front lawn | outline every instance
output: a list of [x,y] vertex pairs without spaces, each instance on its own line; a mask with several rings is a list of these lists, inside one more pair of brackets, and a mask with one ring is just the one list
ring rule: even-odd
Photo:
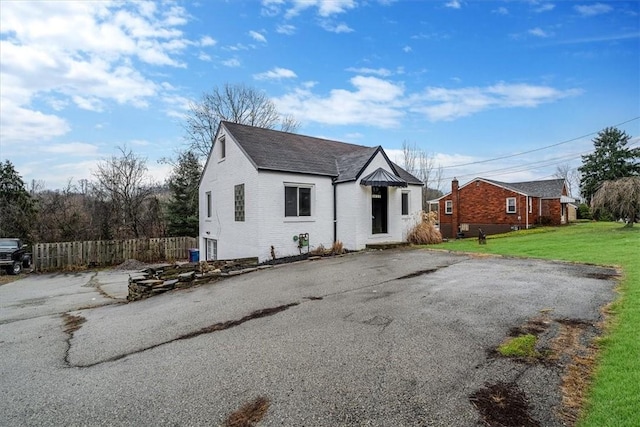
[[450,250],[569,261],[622,267],[623,273],[619,288],[620,296],[612,306],[605,337],[598,341],[600,352],[593,382],[578,425],[583,427],[592,426],[636,426],[640,417],[640,226],[627,228],[618,223],[606,223],[592,222],[554,228],[550,227],[522,231],[488,237],[486,245],[479,245],[476,239],[465,239],[448,242],[428,247]]

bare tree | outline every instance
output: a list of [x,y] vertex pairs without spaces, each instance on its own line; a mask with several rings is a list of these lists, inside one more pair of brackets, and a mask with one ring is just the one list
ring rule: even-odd
[[[580,177],[579,172],[576,168],[572,168],[568,163],[557,166],[554,176],[558,178],[564,179],[566,183],[569,195],[577,194],[577,191],[579,188]],[[576,191],[574,194],[574,188]]]
[[592,209],[596,210],[601,209],[606,209],[618,218],[627,219],[627,226],[632,227],[640,212],[640,176],[631,176],[614,180],[604,181],[597,190],[592,199]]
[[427,202],[442,195],[441,189],[442,169],[441,165],[436,166],[435,159],[435,155],[427,152],[419,148],[415,143],[411,144],[405,140],[402,145],[404,169],[421,180],[424,184],[422,195],[422,201],[423,209],[427,211]]
[[226,84],[221,88],[215,87],[212,92],[205,92],[199,101],[190,103],[184,126],[190,149],[205,157],[209,155],[220,121],[225,121],[272,129],[280,123],[282,131],[295,132],[300,124],[291,116],[283,116],[279,114],[274,103],[262,92],[254,88],[239,84]]
[[136,156],[131,150],[124,147],[118,147],[120,154],[99,162],[94,175],[97,181],[96,189],[110,205],[116,221],[117,235],[127,234],[137,238],[141,236],[142,228],[142,219],[144,215],[143,207],[145,200],[152,195],[152,187],[147,172],[146,159]]

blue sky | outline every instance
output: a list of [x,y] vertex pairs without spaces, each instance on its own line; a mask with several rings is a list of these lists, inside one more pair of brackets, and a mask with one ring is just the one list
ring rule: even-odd
[[580,155],[591,150],[593,133],[615,124],[633,137],[632,144],[640,144],[640,1],[489,1],[295,0],[167,2],[4,1],[0,2],[0,160],[11,160],[26,182],[42,179],[48,189],[62,188],[70,180],[91,179],[97,161],[115,155],[117,146],[126,146],[147,159],[152,178],[163,181],[171,168],[156,161],[184,147],[182,124],[189,103],[218,85],[243,83],[266,92],[283,114],[292,114],[301,124],[299,133],[371,146],[382,145],[392,159],[401,163],[400,152],[404,140],[431,154],[443,168],[443,191],[455,175],[464,183],[477,175],[505,181],[551,178],[558,164],[580,165]]

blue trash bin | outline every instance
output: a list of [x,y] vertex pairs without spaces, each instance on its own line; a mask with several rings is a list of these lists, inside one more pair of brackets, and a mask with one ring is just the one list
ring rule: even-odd
[[199,262],[199,250],[197,249],[189,249],[189,262],[196,263],[194,262]]

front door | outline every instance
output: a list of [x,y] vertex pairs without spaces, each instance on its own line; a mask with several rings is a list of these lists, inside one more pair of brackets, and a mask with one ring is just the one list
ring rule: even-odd
[[372,233],[374,234],[387,233],[387,223],[388,201],[388,187],[378,187],[374,186],[372,189]]

